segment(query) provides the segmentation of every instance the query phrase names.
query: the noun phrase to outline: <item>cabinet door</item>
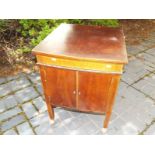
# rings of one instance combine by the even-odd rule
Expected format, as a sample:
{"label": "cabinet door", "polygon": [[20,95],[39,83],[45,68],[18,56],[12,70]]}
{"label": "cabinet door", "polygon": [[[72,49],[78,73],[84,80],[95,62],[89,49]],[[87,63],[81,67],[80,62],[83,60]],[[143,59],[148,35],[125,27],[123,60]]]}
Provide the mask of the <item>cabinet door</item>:
{"label": "cabinet door", "polygon": [[108,74],[95,73],[87,72],[79,72],[78,77],[79,79],[78,84],[79,90],[78,105],[78,109],[82,111],[86,111],[97,112],[102,113],[106,111],[107,102],[108,98],[108,92],[110,85],[112,77],[112,75]]}
{"label": "cabinet door", "polygon": [[44,87],[44,91],[45,95],[51,97],[51,99],[52,105],[59,106],[68,107],[72,108],[76,107],[76,93],[75,95],[76,85],[75,87],[76,82],[75,71],[68,70],[51,67],[43,67],[42,65],[42,72],[44,75],[43,77],[42,75],[42,80],[46,82],[43,82]]}

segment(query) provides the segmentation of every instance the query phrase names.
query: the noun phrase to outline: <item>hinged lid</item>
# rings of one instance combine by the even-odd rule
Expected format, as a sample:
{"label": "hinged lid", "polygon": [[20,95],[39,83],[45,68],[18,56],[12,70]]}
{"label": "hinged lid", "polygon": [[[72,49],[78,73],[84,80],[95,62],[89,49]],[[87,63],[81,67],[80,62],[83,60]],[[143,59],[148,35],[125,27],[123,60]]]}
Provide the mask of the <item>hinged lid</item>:
{"label": "hinged lid", "polygon": [[114,28],[99,26],[88,26],[72,24],[62,24],[50,34],[32,50],[35,54],[48,55],[77,59],[85,60],[84,59],[95,61],[101,61],[119,63],[128,63],[127,56],[125,42],[124,36],[123,32],[121,28]]}

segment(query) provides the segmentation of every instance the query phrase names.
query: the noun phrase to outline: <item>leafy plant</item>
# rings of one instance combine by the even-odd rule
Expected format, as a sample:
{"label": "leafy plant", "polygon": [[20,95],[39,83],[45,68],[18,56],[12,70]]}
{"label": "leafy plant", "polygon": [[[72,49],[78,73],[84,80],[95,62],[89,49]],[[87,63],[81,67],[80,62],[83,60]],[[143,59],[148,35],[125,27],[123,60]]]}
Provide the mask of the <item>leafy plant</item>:
{"label": "leafy plant", "polygon": [[21,19],[23,20],[19,20],[20,27],[19,27],[17,31],[21,33],[23,37],[29,37],[30,39],[30,44],[31,46],[35,46],[37,44],[42,40],[51,32],[62,22],[58,20],[48,20],[44,19],[36,20],[31,20],[27,19],[29,20]]}
{"label": "leafy plant", "polygon": [[97,25],[104,26],[117,27],[119,26],[118,20],[111,19],[113,20],[109,19],[94,19],[96,20],[91,20],[90,23],[92,25]]}
{"label": "leafy plant", "polygon": [[5,26],[6,28],[6,23],[7,25],[6,20],[0,20],[0,30],[2,30]]}

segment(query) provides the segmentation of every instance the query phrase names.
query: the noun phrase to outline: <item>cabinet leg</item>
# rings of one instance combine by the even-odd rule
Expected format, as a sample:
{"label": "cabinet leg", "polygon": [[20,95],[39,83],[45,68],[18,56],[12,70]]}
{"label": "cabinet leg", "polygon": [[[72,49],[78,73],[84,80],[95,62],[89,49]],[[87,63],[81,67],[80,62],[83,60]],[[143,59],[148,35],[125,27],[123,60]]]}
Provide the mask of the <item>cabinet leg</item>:
{"label": "cabinet leg", "polygon": [[114,101],[116,94],[118,86],[120,79],[120,75],[113,77],[111,79],[110,89],[109,87],[108,94],[109,94],[107,98],[107,102],[108,104],[106,108],[106,116],[104,122],[103,128],[106,129],[108,128],[108,126],[110,119],[111,115],[114,102]]}
{"label": "cabinet leg", "polygon": [[54,122],[54,111],[52,106],[50,97],[45,95],[45,98],[48,112],[50,119],[51,124],[55,123]]}
{"label": "cabinet leg", "polygon": [[110,120],[111,112],[110,113],[106,113],[106,117],[105,118],[103,127],[106,128],[108,128],[108,125]]}
{"label": "cabinet leg", "polygon": [[108,126],[110,119],[111,113],[107,113],[105,118],[102,130],[102,133],[106,133],[107,131]]}

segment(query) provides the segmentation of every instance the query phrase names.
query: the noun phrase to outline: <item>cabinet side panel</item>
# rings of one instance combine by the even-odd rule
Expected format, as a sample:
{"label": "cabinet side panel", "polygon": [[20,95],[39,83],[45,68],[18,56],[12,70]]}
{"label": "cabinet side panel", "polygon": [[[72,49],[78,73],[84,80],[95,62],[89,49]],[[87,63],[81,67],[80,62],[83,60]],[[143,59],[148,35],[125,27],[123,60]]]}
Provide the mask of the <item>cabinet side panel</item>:
{"label": "cabinet side panel", "polygon": [[44,66],[39,65],[40,73],[42,85],[44,93],[45,95],[46,85],[46,75]]}
{"label": "cabinet side panel", "polygon": [[47,88],[45,87],[47,87],[46,82],[46,74],[44,66],[39,66],[40,68],[40,72],[42,84],[44,92],[46,102],[47,108],[49,115],[50,119],[52,119],[53,121],[54,117],[54,113],[51,100],[51,97],[45,94],[45,92]]}
{"label": "cabinet side panel", "polygon": [[109,123],[112,111],[113,106],[114,104],[115,98],[117,94],[117,90],[119,85],[120,77],[120,75],[116,75],[112,77],[110,85],[108,92],[107,102],[106,111],[106,117],[104,123],[104,128],[107,128]]}

